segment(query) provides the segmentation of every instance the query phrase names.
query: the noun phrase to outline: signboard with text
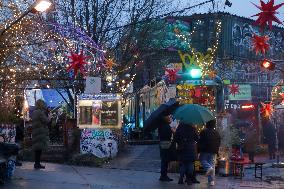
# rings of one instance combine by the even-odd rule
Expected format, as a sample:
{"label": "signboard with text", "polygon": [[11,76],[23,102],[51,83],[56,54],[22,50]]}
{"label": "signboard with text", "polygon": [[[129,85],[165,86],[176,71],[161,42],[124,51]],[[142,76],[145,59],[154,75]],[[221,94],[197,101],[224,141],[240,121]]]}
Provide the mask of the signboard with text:
{"label": "signboard with text", "polygon": [[229,93],[228,100],[250,100],[252,99],[251,92],[251,85],[238,85],[237,88],[238,86],[238,91],[234,93],[230,93],[230,90]]}

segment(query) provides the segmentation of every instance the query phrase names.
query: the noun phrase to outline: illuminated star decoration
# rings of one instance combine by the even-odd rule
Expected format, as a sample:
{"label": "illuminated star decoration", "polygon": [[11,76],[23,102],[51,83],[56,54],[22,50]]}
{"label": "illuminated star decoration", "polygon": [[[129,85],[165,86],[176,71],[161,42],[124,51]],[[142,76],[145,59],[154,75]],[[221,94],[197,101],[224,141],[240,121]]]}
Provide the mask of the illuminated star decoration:
{"label": "illuminated star decoration", "polygon": [[284,105],[284,93],[280,93],[281,98],[282,100],[281,104]]}
{"label": "illuminated star decoration", "polygon": [[104,64],[105,68],[106,68],[110,70],[112,70],[113,66],[117,65],[115,64],[113,58],[110,58],[105,60],[105,66]]}
{"label": "illuminated star decoration", "polygon": [[265,117],[270,117],[272,115],[273,111],[273,107],[272,102],[271,102],[267,104],[261,102],[262,108],[261,107],[261,112],[264,116]]}
{"label": "illuminated star decoration", "polygon": [[228,86],[230,90],[229,93],[230,94],[232,94],[235,98],[235,95],[240,93],[240,90],[239,85],[232,84],[231,86]]}
{"label": "illuminated star decoration", "polygon": [[71,56],[68,56],[68,58],[72,61],[70,62],[69,63],[69,67],[68,65],[67,70],[69,73],[72,69],[74,72],[73,77],[76,77],[78,73],[78,71],[83,75],[85,75],[85,70],[84,65],[89,63],[85,61],[87,60],[86,59],[90,58],[83,55],[83,50],[81,50],[80,54],[73,53],[73,51],[71,52]]}
{"label": "illuminated star decoration", "polygon": [[167,69],[166,67],[165,72],[166,70],[166,75],[168,79],[171,83],[175,83],[177,79],[177,78],[181,77],[176,73],[180,70],[178,69]]}
{"label": "illuminated star decoration", "polygon": [[257,55],[260,52],[264,55],[267,50],[268,50],[270,46],[267,42],[269,39],[269,37],[267,36],[259,36],[255,34],[254,35],[251,39],[252,41],[253,48],[255,51]]}
{"label": "illuminated star decoration", "polygon": [[257,8],[261,10],[261,12],[255,15],[252,16],[258,16],[258,19],[254,22],[258,25],[263,29],[264,29],[266,25],[269,25],[270,30],[272,30],[272,23],[273,21],[278,23],[281,24],[283,23],[275,16],[275,14],[279,13],[275,11],[280,8],[284,3],[279,4],[274,6],[274,0],[271,0],[267,3],[263,2],[265,1],[260,0],[261,6],[259,6],[253,3]]}

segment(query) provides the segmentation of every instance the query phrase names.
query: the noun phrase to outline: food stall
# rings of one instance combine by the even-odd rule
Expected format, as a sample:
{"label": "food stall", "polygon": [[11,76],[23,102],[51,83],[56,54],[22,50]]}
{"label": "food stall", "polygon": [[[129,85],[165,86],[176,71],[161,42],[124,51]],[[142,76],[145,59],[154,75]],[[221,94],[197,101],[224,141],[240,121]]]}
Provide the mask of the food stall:
{"label": "food stall", "polygon": [[87,94],[83,94],[78,97],[78,106],[77,113],[78,117],[77,121],[78,125],[81,130],[80,146],[80,150],[82,154],[90,153],[100,158],[113,157],[117,154],[119,146],[119,142],[121,137],[122,115],[121,100],[121,96],[116,94],[97,94],[93,95]]}

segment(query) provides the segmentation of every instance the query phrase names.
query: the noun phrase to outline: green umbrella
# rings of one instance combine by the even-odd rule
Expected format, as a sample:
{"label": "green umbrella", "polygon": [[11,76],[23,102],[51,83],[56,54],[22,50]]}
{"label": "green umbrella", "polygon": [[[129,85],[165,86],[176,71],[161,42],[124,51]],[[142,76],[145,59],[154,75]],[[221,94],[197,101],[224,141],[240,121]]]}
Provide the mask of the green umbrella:
{"label": "green umbrella", "polygon": [[176,110],[173,115],[176,119],[181,121],[181,122],[186,124],[203,125],[207,122],[211,120],[214,120],[215,118],[212,112],[205,107],[195,104],[189,104],[181,106],[177,109]]}

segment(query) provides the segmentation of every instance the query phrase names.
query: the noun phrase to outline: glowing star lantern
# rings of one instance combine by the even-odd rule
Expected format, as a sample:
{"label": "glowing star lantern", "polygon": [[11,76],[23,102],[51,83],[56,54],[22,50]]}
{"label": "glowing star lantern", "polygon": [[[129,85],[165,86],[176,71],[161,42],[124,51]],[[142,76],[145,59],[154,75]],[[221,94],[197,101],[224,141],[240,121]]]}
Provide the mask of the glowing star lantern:
{"label": "glowing star lantern", "polygon": [[269,24],[270,31],[272,28],[272,23],[273,21],[278,23],[281,24],[283,23],[274,15],[277,14],[276,10],[280,8],[284,3],[279,4],[274,6],[274,0],[271,0],[267,3],[263,2],[265,1],[260,0],[261,6],[259,6],[253,3],[257,8],[261,10],[261,12],[253,16],[258,16],[258,18],[255,23],[261,27],[263,30],[267,24],[268,26]]}
{"label": "glowing star lantern", "polygon": [[86,59],[90,58],[83,55],[83,51],[81,51],[80,54],[78,54],[71,52],[71,56],[68,56],[68,57],[71,61],[69,66],[68,66],[67,70],[69,73],[72,69],[74,71],[74,75],[72,76],[76,77],[78,73],[79,70],[82,75],[85,75],[85,70],[84,65],[87,64]]}
{"label": "glowing star lantern", "polygon": [[252,38],[252,42],[253,48],[255,51],[257,55],[260,52],[264,55],[267,50],[268,50],[270,46],[267,42],[269,39],[269,37],[267,36],[259,36],[255,34],[254,35]]}
{"label": "glowing star lantern", "polygon": [[114,62],[113,58],[109,58],[111,59],[106,59],[105,64],[105,66],[106,68],[111,70],[112,69],[114,65],[116,65]]}
{"label": "glowing star lantern", "polygon": [[273,106],[271,102],[267,104],[261,102],[262,108],[261,107],[261,112],[264,116],[265,117],[270,117],[272,115],[273,111]]}
{"label": "glowing star lantern", "polygon": [[179,70],[180,69],[165,69],[166,73],[166,75],[168,78],[168,79],[171,83],[175,83],[177,79],[179,76],[177,73]]}
{"label": "glowing star lantern", "polygon": [[240,93],[240,90],[239,85],[232,84],[231,86],[228,86],[230,90],[229,93],[230,94],[232,94],[234,96],[239,93]]}

